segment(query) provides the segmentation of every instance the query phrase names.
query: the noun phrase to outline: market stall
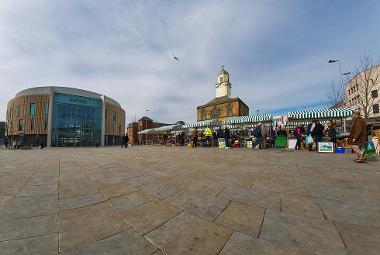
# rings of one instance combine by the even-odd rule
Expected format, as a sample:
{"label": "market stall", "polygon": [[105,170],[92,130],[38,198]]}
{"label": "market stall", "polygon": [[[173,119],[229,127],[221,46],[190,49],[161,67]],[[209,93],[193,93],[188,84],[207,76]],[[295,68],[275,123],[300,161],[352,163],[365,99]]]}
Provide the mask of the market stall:
{"label": "market stall", "polygon": [[346,132],[347,129],[346,120],[352,116],[353,109],[349,108],[335,108],[333,109],[320,109],[306,110],[290,112],[288,114],[288,120],[286,126],[286,130],[294,130],[298,126],[303,125],[307,126],[310,122],[311,123],[313,119],[318,119],[324,126],[327,121],[335,121],[337,124],[337,130],[341,132]]}
{"label": "market stall", "polygon": [[[348,108],[334,108],[332,109],[318,109],[289,112],[287,116],[288,120],[286,124],[286,130],[291,133],[294,130],[299,126],[304,125],[305,129],[314,119],[319,121],[322,125],[326,126],[327,122],[335,122],[337,131],[343,138],[347,133],[347,120],[351,118],[354,109]],[[325,139],[324,143],[320,143],[322,149],[321,152],[332,152],[333,150],[332,145]],[[295,138],[290,137],[288,140],[288,148],[294,148]],[[321,148],[317,148],[318,150]]]}

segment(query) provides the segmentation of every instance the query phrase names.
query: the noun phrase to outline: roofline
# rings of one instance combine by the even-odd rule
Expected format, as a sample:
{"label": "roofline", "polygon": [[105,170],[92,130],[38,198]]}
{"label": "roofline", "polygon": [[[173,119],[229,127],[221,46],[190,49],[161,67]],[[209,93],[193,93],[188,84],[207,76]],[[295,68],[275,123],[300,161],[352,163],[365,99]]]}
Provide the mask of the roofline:
{"label": "roofline", "polygon": [[380,64],[376,65],[360,72],[354,76],[348,81],[344,84],[347,85],[351,83],[356,77],[363,73],[368,71],[369,70],[377,68],[380,68]]}
{"label": "roofline", "polygon": [[15,95],[15,98],[23,96],[33,95],[40,94],[46,94],[50,95],[53,93],[59,93],[87,97],[92,98],[99,99],[103,100],[103,96],[104,96],[104,102],[112,104],[122,108],[120,104],[115,100],[105,95],[101,95],[101,94],[94,92],[82,89],[72,87],[52,86],[41,86],[39,87],[33,87],[25,89],[19,92]]}
{"label": "roofline", "polygon": [[244,103],[245,102],[238,97],[234,97],[236,98],[231,98],[220,103],[208,103],[203,105],[197,106],[197,109],[205,107],[219,104],[227,102],[239,101],[243,103],[243,105],[244,105],[249,109],[248,105]]}

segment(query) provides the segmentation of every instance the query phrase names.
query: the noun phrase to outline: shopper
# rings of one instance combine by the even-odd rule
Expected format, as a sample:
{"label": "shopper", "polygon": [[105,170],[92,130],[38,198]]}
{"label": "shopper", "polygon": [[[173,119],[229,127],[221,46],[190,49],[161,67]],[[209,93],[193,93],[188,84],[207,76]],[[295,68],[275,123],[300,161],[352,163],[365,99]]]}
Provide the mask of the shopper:
{"label": "shopper", "polygon": [[225,126],[224,132],[225,144],[228,149],[230,146],[230,130],[226,127]]}
{"label": "shopper", "polygon": [[192,139],[193,137],[193,142],[192,147],[195,147],[193,148],[197,147],[198,139],[198,130],[196,127],[194,131],[193,130],[193,135]]}
{"label": "shopper", "polygon": [[324,127],[320,122],[319,120],[316,120],[314,129],[313,129],[311,134],[314,136],[314,139],[316,146],[318,152],[318,146],[319,142],[321,142],[323,135]]}
{"label": "shopper", "polygon": [[266,148],[267,134],[268,136],[267,127],[266,129],[265,125],[261,124],[261,138],[262,136],[261,144],[261,148],[264,149]]}
{"label": "shopper", "polygon": [[[307,127],[306,134],[309,138],[308,141],[309,139],[308,147],[309,151],[312,151],[313,146],[313,142],[310,142],[310,140],[314,141],[315,139],[313,132],[316,124],[316,120],[314,118],[311,123],[309,123]],[[311,136],[311,140],[310,138]]]}
{"label": "shopper", "polygon": [[365,147],[367,140],[367,125],[365,120],[360,116],[360,111],[355,111],[352,116],[353,120],[352,128],[350,134],[348,138],[348,142],[353,145],[352,147],[354,151],[357,154],[358,158],[354,162],[361,163],[365,161],[364,152],[365,154]]}
{"label": "shopper", "polygon": [[336,128],[336,124],[335,122],[331,122],[329,127],[328,128],[328,133],[329,141],[334,143],[334,148],[336,148],[337,136]]}
{"label": "shopper", "polygon": [[295,148],[296,150],[300,150],[301,148],[301,144],[304,131],[304,126],[302,123],[302,125],[297,127],[295,131],[295,134],[294,134],[297,140]]}
{"label": "shopper", "polygon": [[252,146],[252,149],[255,149],[256,146],[259,145],[259,149],[261,149],[262,142],[262,138],[261,127],[262,125],[260,121],[256,127],[255,127],[253,131],[253,135],[255,138],[256,139]]}

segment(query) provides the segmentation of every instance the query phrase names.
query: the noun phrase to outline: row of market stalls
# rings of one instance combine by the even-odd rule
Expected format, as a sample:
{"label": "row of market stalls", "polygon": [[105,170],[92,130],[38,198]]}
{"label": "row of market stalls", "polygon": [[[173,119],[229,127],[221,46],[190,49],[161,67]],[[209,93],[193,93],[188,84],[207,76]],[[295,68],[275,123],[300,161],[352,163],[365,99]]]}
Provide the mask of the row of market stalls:
{"label": "row of market stalls", "polygon": [[338,108],[336,109],[320,109],[308,110],[289,112],[286,117],[286,123],[278,123],[272,114],[265,114],[248,116],[230,117],[222,121],[216,120],[216,119],[200,121],[193,123],[183,124],[185,125],[177,124],[164,126],[157,128],[143,130],[137,133],[140,135],[149,134],[156,134],[157,136],[170,133],[175,133],[192,130],[196,128],[202,130],[208,127],[227,127],[233,130],[241,130],[255,126],[260,122],[267,126],[272,126],[277,127],[281,125],[285,126],[287,130],[294,130],[295,127],[302,124],[306,126],[308,124],[314,119],[318,119],[323,124],[329,121],[336,121],[345,133],[346,129],[346,120],[352,116],[353,109],[347,108]]}

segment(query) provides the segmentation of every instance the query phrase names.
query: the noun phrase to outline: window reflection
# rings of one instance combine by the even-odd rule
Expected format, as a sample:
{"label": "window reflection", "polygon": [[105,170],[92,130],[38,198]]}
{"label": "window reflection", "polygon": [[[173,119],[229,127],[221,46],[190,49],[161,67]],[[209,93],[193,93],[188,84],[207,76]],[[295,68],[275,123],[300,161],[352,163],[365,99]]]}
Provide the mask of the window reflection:
{"label": "window reflection", "polygon": [[95,146],[96,144],[100,144],[101,139],[102,107],[102,101],[98,99],[83,97],[79,96],[54,93],[53,113],[52,120],[53,120],[52,127],[52,146],[63,146],[67,147],[88,146]]}

